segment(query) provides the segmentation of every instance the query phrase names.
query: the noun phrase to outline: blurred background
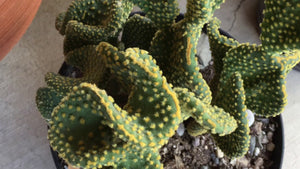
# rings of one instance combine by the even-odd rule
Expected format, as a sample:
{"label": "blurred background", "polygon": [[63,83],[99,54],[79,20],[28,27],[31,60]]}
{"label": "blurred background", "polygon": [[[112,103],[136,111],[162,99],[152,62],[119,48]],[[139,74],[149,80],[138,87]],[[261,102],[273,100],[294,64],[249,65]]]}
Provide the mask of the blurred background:
{"label": "blurred background", "polygon": [[[63,39],[56,30],[54,25],[56,16],[59,12],[66,10],[71,0],[44,0],[41,5],[35,18],[27,31],[18,43],[0,63],[0,168],[3,169],[54,169],[55,167],[50,152],[47,134],[46,124],[41,117],[35,105],[35,96],[38,88],[45,86],[44,80],[44,75],[48,72],[57,72],[63,61],[63,53],[62,51]],[[259,39],[257,19],[257,12],[260,0],[227,0],[214,15],[222,21],[221,28],[229,33],[241,42],[260,43]],[[296,168],[300,168],[300,162],[298,159],[300,148],[300,132],[297,131],[300,127],[300,113],[298,113],[300,106],[300,72],[292,70],[287,79],[288,104],[283,114],[285,134],[285,154],[284,158],[283,169]],[[181,12],[185,12],[185,1],[180,0]]]}

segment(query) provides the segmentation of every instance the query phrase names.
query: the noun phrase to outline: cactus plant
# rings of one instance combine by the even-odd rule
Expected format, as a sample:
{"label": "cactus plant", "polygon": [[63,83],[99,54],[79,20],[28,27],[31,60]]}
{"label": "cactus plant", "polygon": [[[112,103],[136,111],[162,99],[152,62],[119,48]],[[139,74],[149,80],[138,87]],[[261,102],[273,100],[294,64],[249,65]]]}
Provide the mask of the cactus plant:
{"label": "cactus plant", "polygon": [[[220,7],[223,0],[188,0],[186,13],[184,19],[176,23],[175,19],[179,12],[176,0],[161,1],[131,0],[120,1],[94,0],[74,0],[66,12],[60,14],[56,21],[56,27],[65,38],[64,45],[65,61],[82,72],[82,77],[78,78],[65,77],[52,73],[46,75],[47,86],[38,90],[36,99],[37,107],[50,126],[48,136],[51,145],[65,161],[76,167],[93,168],[111,167],[116,168],[164,168],[160,161],[159,148],[167,142],[180,124],[188,119],[187,129],[190,135],[199,135],[205,133],[211,133],[217,144],[227,156],[233,158],[243,156],[248,150],[250,137],[246,110],[250,109],[263,116],[274,116],[281,113],[286,102],[285,85],[285,78],[290,69],[300,61],[299,24],[300,2],[296,1],[289,2],[283,1],[266,0],[265,18],[262,24],[262,45],[241,44],[235,40],[219,34],[219,21],[213,17],[214,10]],[[195,55],[198,38],[205,23],[208,23],[208,31],[210,46],[214,60],[214,65],[216,74],[209,84],[205,81],[199,71],[197,59]],[[129,13],[136,4],[146,13],[145,17],[136,15],[128,19]],[[123,91],[127,97],[125,105],[119,104],[118,99],[110,96]],[[120,85],[113,92],[107,79],[113,77],[111,82]],[[117,38],[122,30],[122,39]]]}

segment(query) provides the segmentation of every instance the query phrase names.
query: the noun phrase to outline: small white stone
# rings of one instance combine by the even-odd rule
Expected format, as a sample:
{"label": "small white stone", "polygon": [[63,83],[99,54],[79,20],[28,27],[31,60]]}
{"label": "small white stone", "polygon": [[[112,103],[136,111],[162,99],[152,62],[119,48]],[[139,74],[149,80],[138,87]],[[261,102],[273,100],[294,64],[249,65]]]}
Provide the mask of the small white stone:
{"label": "small white stone", "polygon": [[183,135],[185,131],[185,127],[183,123],[180,123],[178,128],[177,131],[176,131],[179,136],[183,136]]}
{"label": "small white stone", "polygon": [[259,155],[260,151],[260,150],[257,146],[254,151],[254,155],[257,156]]}
{"label": "small white stone", "polygon": [[247,109],[246,111],[247,113],[248,125],[249,127],[253,124],[255,120],[255,115],[254,117],[255,113],[254,114],[251,110]]}
{"label": "small white stone", "polygon": [[199,137],[195,137],[194,142],[193,140],[193,145],[194,147],[198,147],[200,144],[200,138]]}
{"label": "small white stone", "polygon": [[218,158],[223,158],[224,156],[224,154],[220,148],[217,148],[216,153]]}
{"label": "small white stone", "polygon": [[235,158],[233,159],[231,159],[230,164],[234,166],[236,165],[237,159]]}

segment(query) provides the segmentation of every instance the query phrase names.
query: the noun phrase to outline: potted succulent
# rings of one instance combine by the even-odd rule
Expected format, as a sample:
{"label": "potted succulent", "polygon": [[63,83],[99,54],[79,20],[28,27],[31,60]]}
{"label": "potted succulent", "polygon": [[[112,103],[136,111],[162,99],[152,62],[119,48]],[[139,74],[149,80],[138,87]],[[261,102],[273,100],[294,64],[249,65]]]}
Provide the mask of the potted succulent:
{"label": "potted succulent", "polygon": [[[246,154],[249,148],[250,137],[247,113],[248,108],[258,115],[267,117],[280,115],[286,103],[285,82],[286,74],[300,61],[300,24],[300,1],[284,1],[266,0],[265,18],[262,24],[261,45],[242,44],[219,33],[219,21],[213,17],[214,10],[218,8],[224,0],[188,0],[186,13],[183,20],[175,23],[175,19],[179,12],[177,0],[160,1],[130,0],[114,1],[92,0],[74,0],[66,12],[60,14],[56,21],[56,27],[61,34],[65,36],[64,45],[65,62],[77,68],[70,73],[75,77],[66,77],[51,72],[46,75],[47,87],[40,88],[37,92],[36,104],[49,126],[48,137],[51,146],[70,166],[86,168],[163,168],[159,151],[175,133],[180,124],[184,123],[189,134],[194,136],[210,133],[220,150],[229,158],[237,158]],[[201,34],[201,29],[206,23],[214,64],[215,75],[208,85],[199,71],[196,53],[197,42]],[[138,6],[146,13],[146,17],[136,15],[127,19],[134,5]],[[122,39],[118,39],[121,31]]]}

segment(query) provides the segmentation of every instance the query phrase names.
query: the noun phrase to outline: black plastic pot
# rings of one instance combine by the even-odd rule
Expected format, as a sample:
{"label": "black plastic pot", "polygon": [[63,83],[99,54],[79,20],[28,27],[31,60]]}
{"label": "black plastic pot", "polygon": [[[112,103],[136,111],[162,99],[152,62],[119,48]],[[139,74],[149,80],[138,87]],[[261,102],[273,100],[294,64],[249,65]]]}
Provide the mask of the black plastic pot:
{"label": "black plastic pot", "polygon": [[[276,128],[273,137],[273,143],[276,145],[274,150],[272,153],[271,157],[271,161],[273,161],[273,163],[270,168],[273,169],[281,169],[282,167],[283,158],[284,154],[284,131],[282,117],[280,114],[279,116],[273,117],[274,123],[276,124]],[[69,65],[64,62],[59,71],[59,74],[63,76],[72,77],[73,73],[76,72],[77,76],[81,76],[80,71],[76,68]],[[60,158],[58,157],[58,153],[56,152],[50,147],[53,159],[55,163],[57,169],[65,169],[64,166],[66,165],[64,161]],[[230,38],[236,39],[223,30],[219,28],[220,34],[221,34]],[[135,12],[130,14],[130,17],[134,15],[135,14],[139,14],[145,17],[145,13],[141,12]],[[184,18],[184,14],[180,14],[176,19],[176,22],[179,21]],[[207,33],[207,27],[205,24],[202,30],[203,33]]]}

